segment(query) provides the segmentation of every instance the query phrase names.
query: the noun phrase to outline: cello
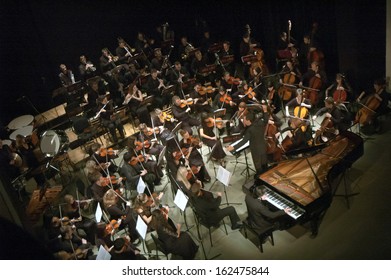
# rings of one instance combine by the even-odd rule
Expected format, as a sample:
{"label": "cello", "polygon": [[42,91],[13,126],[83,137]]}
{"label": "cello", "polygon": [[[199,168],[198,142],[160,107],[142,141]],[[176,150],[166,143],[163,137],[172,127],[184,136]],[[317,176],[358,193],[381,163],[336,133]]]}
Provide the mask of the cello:
{"label": "cello", "polygon": [[367,125],[372,123],[376,110],[380,106],[381,102],[376,96],[377,95],[379,91],[369,97],[365,104],[360,103],[363,107],[357,112],[355,120],[355,124],[358,123],[362,125]]}
{"label": "cello", "polygon": [[332,118],[325,117],[322,122],[318,130],[315,132],[314,143],[317,145],[321,144],[323,142],[327,142],[329,137],[328,138],[327,133],[330,133],[330,135],[334,134],[335,131],[333,121],[330,119]]}

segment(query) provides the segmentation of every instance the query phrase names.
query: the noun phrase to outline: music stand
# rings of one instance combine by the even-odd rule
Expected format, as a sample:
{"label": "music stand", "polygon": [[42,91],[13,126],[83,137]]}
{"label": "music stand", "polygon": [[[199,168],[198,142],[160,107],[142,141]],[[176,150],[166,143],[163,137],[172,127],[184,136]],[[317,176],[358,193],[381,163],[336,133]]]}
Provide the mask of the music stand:
{"label": "music stand", "polygon": [[171,95],[175,90],[175,86],[173,85],[168,86],[167,88],[163,89],[162,93],[160,94],[164,95],[169,94]]}
{"label": "music stand", "polygon": [[[221,166],[219,166],[216,178],[209,190],[210,192],[214,185],[217,181],[218,181],[224,185],[224,191],[225,197],[227,202],[220,205],[230,205],[227,194],[226,189],[229,185],[231,177],[232,177],[232,173],[227,170]],[[236,205],[240,205],[243,203],[230,203]]]}
{"label": "music stand", "polygon": [[220,117],[225,115],[226,113],[226,108],[221,108],[223,109],[218,109],[213,112],[215,118],[216,117]]}

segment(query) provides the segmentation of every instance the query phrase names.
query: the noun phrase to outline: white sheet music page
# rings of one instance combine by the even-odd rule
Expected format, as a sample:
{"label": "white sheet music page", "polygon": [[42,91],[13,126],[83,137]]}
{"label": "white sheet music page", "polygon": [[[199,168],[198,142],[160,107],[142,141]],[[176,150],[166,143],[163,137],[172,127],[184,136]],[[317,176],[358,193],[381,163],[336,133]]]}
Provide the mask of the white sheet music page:
{"label": "white sheet music page", "polygon": [[99,248],[98,253],[96,259],[97,260],[110,260],[111,258],[111,254],[101,245]]}
{"label": "white sheet music page", "polygon": [[185,211],[186,206],[188,201],[188,197],[180,190],[178,188],[178,190],[175,197],[174,202],[178,207],[179,208],[183,211]]}
{"label": "white sheet music page", "polygon": [[98,224],[101,220],[102,216],[102,211],[99,203],[98,202],[95,214],[96,221]]}
{"label": "white sheet music page", "polygon": [[143,193],[146,187],[146,186],[141,176],[140,176],[137,186],[137,192],[139,193]]}
{"label": "white sheet music page", "polygon": [[145,240],[146,235],[148,226],[147,225],[144,221],[140,216],[138,216],[136,225],[136,229],[143,240]]}
{"label": "white sheet music page", "polygon": [[227,188],[228,186],[232,175],[233,174],[221,166],[219,166],[217,173],[216,179],[226,186]]}

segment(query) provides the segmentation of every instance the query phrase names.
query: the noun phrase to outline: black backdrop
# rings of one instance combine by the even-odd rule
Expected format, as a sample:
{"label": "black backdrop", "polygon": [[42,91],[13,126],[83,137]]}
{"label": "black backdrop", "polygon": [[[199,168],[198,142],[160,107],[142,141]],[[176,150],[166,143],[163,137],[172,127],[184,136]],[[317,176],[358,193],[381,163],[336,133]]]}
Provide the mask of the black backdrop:
{"label": "black backdrop", "polygon": [[[0,119],[4,126],[15,117],[24,114],[35,114],[28,102],[29,99],[39,111],[44,111],[54,106],[51,97],[52,90],[59,87],[58,70],[59,63],[64,63],[76,73],[80,55],[85,54],[97,65],[102,47],[108,47],[113,53],[117,45],[116,37],[123,37],[132,47],[137,31],[151,33],[157,25],[168,22],[175,33],[175,40],[179,40],[180,35],[186,34],[196,47],[202,28],[202,22],[207,22],[213,40],[228,39],[237,50],[245,24],[249,24],[254,38],[260,42],[270,68],[274,70],[275,64],[274,60],[275,48],[279,33],[287,28],[288,18],[293,22],[291,36],[301,42],[303,34],[310,33],[312,22],[318,22],[321,42],[326,58],[326,70],[331,80],[338,70],[347,73],[354,88],[358,91],[371,85],[373,79],[385,74],[385,1],[316,1],[307,0],[287,1],[276,0],[248,1],[198,1],[194,2],[171,0],[161,1],[157,0],[147,1],[120,0],[114,1],[104,0],[86,1],[39,1],[27,0],[25,1],[10,1],[2,4],[0,33],[1,39],[0,53],[1,111]],[[28,98],[21,99],[22,95]]]}

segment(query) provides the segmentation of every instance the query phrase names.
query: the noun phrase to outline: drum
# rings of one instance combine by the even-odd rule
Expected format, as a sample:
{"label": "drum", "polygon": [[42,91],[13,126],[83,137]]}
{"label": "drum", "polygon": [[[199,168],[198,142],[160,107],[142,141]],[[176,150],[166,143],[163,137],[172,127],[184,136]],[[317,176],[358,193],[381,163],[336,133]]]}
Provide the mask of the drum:
{"label": "drum", "polygon": [[43,154],[47,157],[53,157],[60,153],[64,152],[68,148],[69,140],[69,139],[65,132],[60,130],[48,130],[41,134],[40,148]]}

